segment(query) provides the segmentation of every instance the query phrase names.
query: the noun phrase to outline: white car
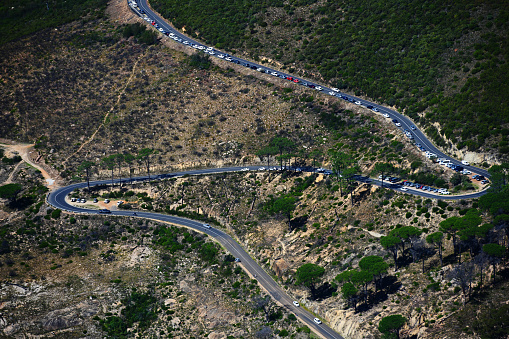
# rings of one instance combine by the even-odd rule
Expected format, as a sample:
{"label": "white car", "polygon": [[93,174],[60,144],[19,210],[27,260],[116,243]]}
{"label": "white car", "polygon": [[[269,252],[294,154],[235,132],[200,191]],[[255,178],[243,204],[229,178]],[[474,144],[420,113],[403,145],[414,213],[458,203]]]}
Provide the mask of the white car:
{"label": "white car", "polygon": [[320,319],[318,318],[314,318],[314,320],[313,321],[317,324],[321,324],[322,323]]}
{"label": "white car", "polygon": [[447,191],[443,191],[441,192],[439,192],[441,193],[439,194],[448,195],[451,193]]}
{"label": "white car", "polygon": [[218,54],[217,57],[223,59],[224,57],[224,55],[220,54]]}
{"label": "white car", "polygon": [[469,162],[468,162],[464,160],[460,162],[462,163],[462,164],[466,166],[469,166]]}
{"label": "white car", "polygon": [[157,29],[161,32],[163,32],[165,31],[161,28],[159,28]]}
{"label": "white car", "polygon": [[209,46],[208,48],[207,46],[207,50],[212,50],[213,48]]}
{"label": "white car", "polygon": [[300,305],[297,301],[293,301],[293,305],[296,307],[300,307]]}
{"label": "white car", "polygon": [[408,191],[408,188],[404,187],[401,187],[400,190],[404,192]]}
{"label": "white car", "polygon": [[361,103],[362,102],[358,101],[353,102],[357,105],[361,105]]}
{"label": "white car", "polygon": [[401,127],[401,123],[397,122],[396,121],[395,126],[400,127]]}
{"label": "white car", "polygon": [[331,91],[340,92],[340,90],[336,88],[330,88],[333,90]]}
{"label": "white car", "polygon": [[187,41],[183,41],[184,46],[185,45],[189,45],[189,42]]}
{"label": "white car", "polygon": [[272,75],[277,77],[278,75],[278,73],[276,72],[271,72],[271,76]]}
{"label": "white car", "polygon": [[230,61],[232,61],[232,58],[230,57],[226,57],[225,60]]}
{"label": "white car", "polygon": [[386,118],[390,118],[389,114],[385,113],[381,114]]}
{"label": "white car", "polygon": [[320,86],[316,86],[315,88],[316,90],[321,91],[322,89],[322,87]]}
{"label": "white car", "polygon": [[242,169],[240,170],[242,171],[249,171],[249,168],[244,168]]}
{"label": "white car", "polygon": [[212,227],[208,224],[203,224],[203,228],[204,227],[208,229],[209,229]]}
{"label": "white car", "polygon": [[117,206],[119,206],[125,202],[123,201],[118,201],[117,204]]}
{"label": "white car", "polygon": [[332,91],[331,90],[328,94],[332,96],[335,96],[336,94],[336,93]]}
{"label": "white car", "polygon": [[265,169],[265,167],[261,167],[257,170],[264,171]]}

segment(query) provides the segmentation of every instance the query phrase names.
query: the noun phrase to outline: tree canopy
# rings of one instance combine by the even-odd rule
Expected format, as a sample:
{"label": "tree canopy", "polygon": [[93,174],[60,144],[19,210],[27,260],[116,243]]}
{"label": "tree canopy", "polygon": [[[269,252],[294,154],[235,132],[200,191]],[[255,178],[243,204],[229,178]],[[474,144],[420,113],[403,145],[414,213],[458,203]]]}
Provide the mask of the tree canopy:
{"label": "tree canopy", "polygon": [[320,282],[322,277],[325,272],[324,268],[318,265],[310,263],[306,263],[299,267],[296,272],[296,284],[305,286],[313,290],[316,284]]}
{"label": "tree canopy", "polygon": [[394,334],[398,339],[399,337],[399,331],[407,321],[407,319],[401,315],[397,314],[396,315],[392,315],[382,318],[379,323],[378,328],[381,333],[385,335],[390,334]]}

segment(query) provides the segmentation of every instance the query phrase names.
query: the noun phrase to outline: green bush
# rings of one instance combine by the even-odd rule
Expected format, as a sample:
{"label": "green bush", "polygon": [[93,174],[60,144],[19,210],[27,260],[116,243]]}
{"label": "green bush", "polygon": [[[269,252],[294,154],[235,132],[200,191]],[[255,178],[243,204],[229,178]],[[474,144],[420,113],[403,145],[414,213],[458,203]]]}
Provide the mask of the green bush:
{"label": "green bush", "polygon": [[62,211],[60,209],[56,209],[51,212],[51,218],[56,219],[60,218],[61,214]]}

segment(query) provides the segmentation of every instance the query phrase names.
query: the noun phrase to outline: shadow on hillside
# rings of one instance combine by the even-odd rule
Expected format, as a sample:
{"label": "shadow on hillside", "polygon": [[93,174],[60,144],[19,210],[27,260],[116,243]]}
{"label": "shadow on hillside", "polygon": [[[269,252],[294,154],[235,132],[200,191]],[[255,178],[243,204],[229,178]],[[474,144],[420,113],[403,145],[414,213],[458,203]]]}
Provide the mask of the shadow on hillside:
{"label": "shadow on hillside", "polygon": [[398,281],[397,277],[393,276],[384,277],[380,283],[380,286],[376,293],[372,292],[369,293],[367,302],[361,304],[357,306],[357,312],[364,312],[370,310],[374,306],[387,300],[389,295],[396,293],[400,289],[402,285],[400,281]]}
{"label": "shadow on hillside", "polygon": [[10,208],[14,210],[23,210],[25,209],[34,203],[33,197],[25,196],[9,203],[8,206]]}
{"label": "shadow on hillside", "polygon": [[313,291],[313,294],[314,300],[320,301],[325,299],[330,298],[337,289],[332,286],[327,282],[326,282]]}
{"label": "shadow on hillside", "polygon": [[291,230],[299,229],[304,228],[308,220],[308,218],[305,214],[304,216],[297,217],[291,220],[290,223]]}

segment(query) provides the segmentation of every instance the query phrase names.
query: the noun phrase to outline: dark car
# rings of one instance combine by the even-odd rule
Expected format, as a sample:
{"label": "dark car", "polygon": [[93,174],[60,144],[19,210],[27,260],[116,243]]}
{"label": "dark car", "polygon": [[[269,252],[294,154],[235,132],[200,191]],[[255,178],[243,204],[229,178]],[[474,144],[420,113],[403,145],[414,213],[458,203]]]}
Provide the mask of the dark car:
{"label": "dark car", "polygon": [[254,66],[250,66],[250,68],[256,70],[257,68],[257,67],[253,65]]}
{"label": "dark car", "polygon": [[102,209],[98,211],[100,212],[98,213],[103,214],[111,214],[111,211],[107,209]]}
{"label": "dark car", "polygon": [[371,105],[367,105],[366,107],[367,109],[371,109],[374,107]]}

